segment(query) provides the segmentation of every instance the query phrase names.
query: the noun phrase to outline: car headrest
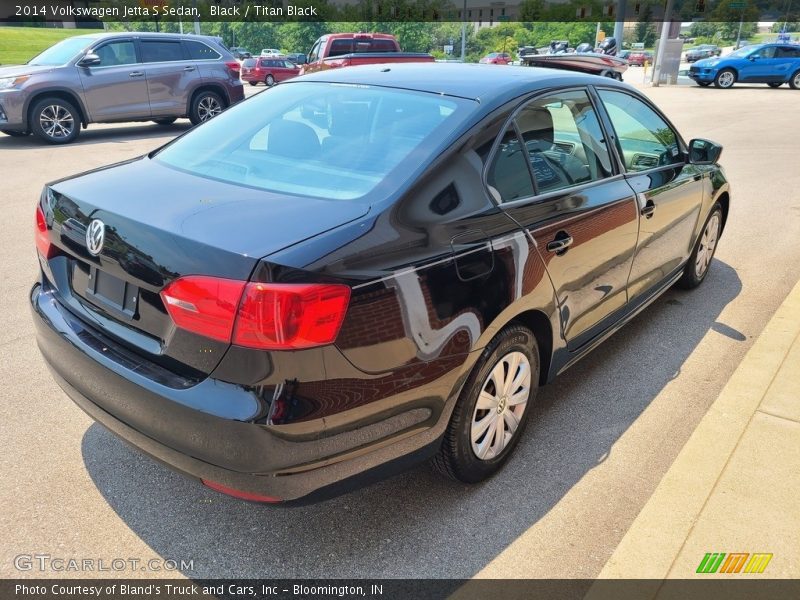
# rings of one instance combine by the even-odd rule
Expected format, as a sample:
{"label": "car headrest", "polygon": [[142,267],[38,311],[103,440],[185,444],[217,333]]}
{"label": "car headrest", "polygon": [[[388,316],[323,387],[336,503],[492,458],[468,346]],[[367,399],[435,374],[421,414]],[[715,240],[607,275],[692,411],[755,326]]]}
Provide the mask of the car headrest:
{"label": "car headrest", "polygon": [[516,120],[529,151],[532,150],[546,150],[552,147],[554,140],[554,127],[552,114],[547,108],[541,107],[527,108],[520,113]]}
{"label": "car headrest", "polygon": [[366,103],[350,102],[336,102],[329,105],[329,111],[330,121],[328,130],[331,135],[338,136],[361,136],[367,134],[369,126],[369,107]]}
{"label": "car headrest", "polygon": [[318,136],[310,126],[299,122],[280,119],[271,122],[269,127],[267,145],[267,152],[289,158],[300,158],[307,157],[316,158],[320,152],[320,144]]}

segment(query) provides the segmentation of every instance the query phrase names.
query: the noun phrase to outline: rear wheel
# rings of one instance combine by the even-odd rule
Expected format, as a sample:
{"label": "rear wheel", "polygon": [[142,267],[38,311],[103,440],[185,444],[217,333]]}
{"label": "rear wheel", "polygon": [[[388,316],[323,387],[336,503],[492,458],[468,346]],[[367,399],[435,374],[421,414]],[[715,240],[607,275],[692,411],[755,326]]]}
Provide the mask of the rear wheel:
{"label": "rear wheel", "polygon": [[719,71],[714,79],[714,83],[717,88],[725,89],[729,88],[733,86],[736,80],[736,75],[734,71],[730,69],[724,69]]}
{"label": "rear wheel", "polygon": [[265,84],[269,87],[271,87],[275,84],[275,80],[273,74],[268,74],[265,80]]}
{"label": "rear wheel", "polygon": [[680,288],[691,289],[698,287],[705,278],[714,255],[722,228],[722,210],[719,203],[715,203],[707,219],[699,238],[691,255],[677,284]]}
{"label": "rear wheel", "polygon": [[44,98],[36,103],[31,110],[30,126],[32,133],[49,144],[65,144],[73,141],[79,136],[81,123],[78,111],[73,104],[60,98]]}
{"label": "rear wheel", "polygon": [[535,337],[529,329],[520,325],[512,325],[502,330],[483,352],[463,388],[446,431],[440,451],[434,459],[436,469],[447,476],[466,483],[475,483],[490,477],[502,467],[518,442],[525,427],[537,391],[539,376],[539,356]]}
{"label": "rear wheel", "polygon": [[790,79],[789,84],[791,88],[796,90],[800,89],[800,70],[799,70],[794,73]]}
{"label": "rear wheel", "polygon": [[782,86],[782,82],[771,82],[766,84],[772,88],[778,88]]}
{"label": "rear wheel", "polygon": [[13,137],[25,137],[29,135],[29,132],[25,131],[2,130],[0,130],[0,133]]}
{"label": "rear wheel", "polygon": [[193,99],[189,116],[192,124],[196,125],[206,121],[221,113],[224,108],[224,102],[220,95],[215,92],[206,90],[199,93]]}

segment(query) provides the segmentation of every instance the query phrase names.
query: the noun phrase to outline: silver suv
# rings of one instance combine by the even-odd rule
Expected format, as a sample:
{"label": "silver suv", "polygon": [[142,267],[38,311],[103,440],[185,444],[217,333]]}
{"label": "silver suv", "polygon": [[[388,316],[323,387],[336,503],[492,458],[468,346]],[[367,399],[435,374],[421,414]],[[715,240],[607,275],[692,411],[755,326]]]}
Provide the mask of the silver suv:
{"label": "silver suv", "polygon": [[244,98],[238,62],[218,38],[204,36],[148,33],[111,33],[68,38],[47,49],[25,65],[0,67],[0,131],[13,136],[23,136],[32,133],[49,143],[60,144],[72,142],[88,123],[100,123],[151,120],[166,126],[180,117],[187,117],[195,124],[205,121]]}

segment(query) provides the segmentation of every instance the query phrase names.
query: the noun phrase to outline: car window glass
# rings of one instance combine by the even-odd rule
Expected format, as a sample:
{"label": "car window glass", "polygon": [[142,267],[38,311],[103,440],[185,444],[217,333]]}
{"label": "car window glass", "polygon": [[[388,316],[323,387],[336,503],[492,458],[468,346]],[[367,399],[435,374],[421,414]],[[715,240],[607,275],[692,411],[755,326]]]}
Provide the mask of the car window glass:
{"label": "car window glass", "polygon": [[181,45],[178,41],[159,41],[141,40],[141,45],[143,62],[149,63],[158,62],[166,62],[183,60],[183,53]]}
{"label": "car window glass", "polygon": [[95,50],[95,52],[100,58],[100,66],[104,67],[131,64],[137,63],[134,43],[130,41],[119,41],[105,44]]}
{"label": "car window glass", "polygon": [[332,41],[329,53],[328,54],[329,57],[333,57],[351,53],[352,52],[353,40],[351,39],[336,39]]}
{"label": "car window glass", "polygon": [[204,43],[196,41],[184,41],[188,51],[189,58],[195,60],[216,60],[221,58],[221,55],[216,51]]}
{"label": "car window glass", "polygon": [[365,195],[378,186],[393,190],[402,185],[409,175],[430,161],[430,153],[473,112],[474,101],[379,87],[341,87],[309,82],[276,87],[269,93],[242,104],[234,111],[226,111],[170,145],[156,155],[160,162],[198,175],[281,193],[306,195],[336,200],[352,200]]}
{"label": "car window glass", "polygon": [[487,172],[487,182],[497,200],[505,203],[534,195],[534,189],[522,146],[514,128],[510,126],[504,132]]}
{"label": "car window glass", "polygon": [[766,47],[760,49],[752,55],[757,56],[760,58],[773,58],[775,55],[775,46],[770,46]]}
{"label": "car window glass", "polygon": [[516,123],[525,144],[526,152],[533,170],[537,193],[544,193],[605,178],[612,174],[611,161],[597,116],[586,92],[576,90],[536,99],[528,104],[516,117]]}
{"label": "car window glass", "polygon": [[800,58],[800,47],[795,48],[787,47],[779,47],[776,52],[776,58]]}
{"label": "car window glass", "polygon": [[660,166],[684,162],[679,148],[677,135],[657,113],[643,102],[627,93],[600,89],[599,94],[606,108],[616,133],[619,146],[627,171],[640,171]]}
{"label": "car window glass", "polygon": [[319,49],[321,45],[321,41],[318,41],[313,47],[309,54],[308,58],[309,62],[313,62],[317,60],[318,58]]}
{"label": "car window glass", "polygon": [[248,58],[243,61],[242,66],[247,68],[251,68],[255,66],[257,62],[256,59]]}

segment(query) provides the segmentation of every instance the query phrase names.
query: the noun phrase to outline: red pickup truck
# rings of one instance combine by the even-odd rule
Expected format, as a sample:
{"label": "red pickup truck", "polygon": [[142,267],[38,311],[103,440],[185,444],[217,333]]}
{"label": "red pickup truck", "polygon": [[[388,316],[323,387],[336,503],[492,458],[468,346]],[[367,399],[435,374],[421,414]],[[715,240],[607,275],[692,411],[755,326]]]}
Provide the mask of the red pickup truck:
{"label": "red pickup truck", "polygon": [[321,36],[315,43],[308,56],[308,63],[304,65],[301,74],[332,68],[369,64],[377,64],[397,62],[433,62],[435,57],[426,53],[418,53],[402,52],[397,40],[393,35],[376,33],[340,33]]}

